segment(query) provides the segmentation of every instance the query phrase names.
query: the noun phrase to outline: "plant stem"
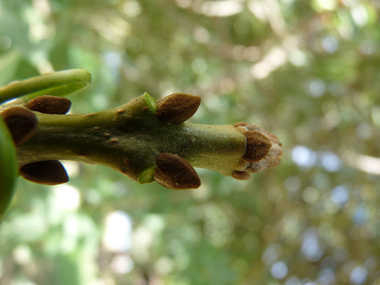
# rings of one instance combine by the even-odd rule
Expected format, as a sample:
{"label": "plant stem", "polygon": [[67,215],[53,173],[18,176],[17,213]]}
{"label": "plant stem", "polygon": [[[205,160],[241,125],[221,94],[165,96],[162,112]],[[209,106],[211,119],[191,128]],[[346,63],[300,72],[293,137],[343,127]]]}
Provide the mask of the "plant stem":
{"label": "plant stem", "polygon": [[[117,108],[97,113],[83,115],[79,114],[59,115],[44,114],[34,111],[38,119],[38,130],[32,138],[17,149],[19,167],[34,162],[50,160],[73,160],[93,164],[99,164],[116,170],[136,180],[142,172],[156,165],[155,158],[160,153],[171,153],[176,154],[186,159],[195,167],[205,168],[215,170],[225,175],[230,175],[237,168],[246,149],[246,137],[232,125],[212,126],[189,123],[171,124],[159,120],[147,97],[141,96]],[[145,182],[153,181],[153,176],[143,181]]]}

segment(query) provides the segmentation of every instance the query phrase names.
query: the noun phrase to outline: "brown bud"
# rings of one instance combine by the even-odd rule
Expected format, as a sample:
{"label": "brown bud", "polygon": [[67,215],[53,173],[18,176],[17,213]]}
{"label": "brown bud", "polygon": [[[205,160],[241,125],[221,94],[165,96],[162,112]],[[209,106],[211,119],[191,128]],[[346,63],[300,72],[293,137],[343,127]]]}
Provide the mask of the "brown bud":
{"label": "brown bud", "polygon": [[21,107],[13,107],[6,109],[1,114],[12,136],[14,142],[17,147],[22,144],[31,138],[36,133],[38,125],[37,124],[37,118],[34,113],[25,108]]}
{"label": "brown bud", "polygon": [[69,179],[65,169],[59,161],[55,160],[49,161],[44,161],[32,163],[22,166],[19,172],[21,176],[30,181],[36,183],[48,185],[55,185],[65,183],[69,181]]}
{"label": "brown bud", "polygon": [[246,180],[250,179],[250,175],[249,172],[245,171],[240,171],[234,170],[232,173],[232,177],[238,180]]}
{"label": "brown bud", "polygon": [[255,162],[259,161],[265,157],[268,153],[272,145],[268,138],[262,134],[256,131],[248,131],[244,132],[245,137],[246,135],[247,141],[247,145],[245,155],[241,158],[244,160],[252,163]]}
{"label": "brown bud", "polygon": [[185,159],[175,154],[165,153],[161,153],[156,156],[156,161],[157,167],[154,173],[154,179],[161,185],[168,188],[173,189],[193,189],[198,188],[201,184],[200,178],[194,169],[189,162]]}
{"label": "brown bud", "polygon": [[280,145],[278,146],[283,146],[278,138],[278,137],[262,128],[256,125],[247,125],[246,128],[247,130],[256,131],[261,133],[267,137],[271,142]]}
{"label": "brown bud", "polygon": [[232,125],[235,127],[235,128],[241,126],[248,126],[248,123],[244,122],[238,122]]}
{"label": "brown bud", "polygon": [[48,114],[66,114],[69,110],[71,106],[71,101],[63,97],[44,95],[35,98],[29,101],[26,105],[30,110]]}
{"label": "brown bud", "polygon": [[164,122],[179,124],[184,122],[194,115],[198,108],[201,102],[201,98],[197,96],[179,93],[174,93],[163,98],[157,101],[157,115],[160,120]]}

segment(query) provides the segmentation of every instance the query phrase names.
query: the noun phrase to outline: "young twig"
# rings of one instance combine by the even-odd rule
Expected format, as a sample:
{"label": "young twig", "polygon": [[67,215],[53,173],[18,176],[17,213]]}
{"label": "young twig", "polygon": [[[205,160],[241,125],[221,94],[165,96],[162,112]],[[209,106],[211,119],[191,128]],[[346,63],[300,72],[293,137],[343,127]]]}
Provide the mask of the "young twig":
{"label": "young twig", "polygon": [[[168,188],[179,189],[197,188],[200,184],[199,179],[193,167],[208,168],[238,179],[248,179],[248,172],[257,172],[275,166],[279,163],[282,150],[278,138],[258,127],[245,124],[214,126],[193,124],[184,121],[194,114],[200,103],[200,98],[192,95],[176,93],[157,101],[151,97],[147,93],[117,108],[97,113],[60,115],[41,113],[41,105],[51,106],[50,101],[54,102],[58,110],[61,103],[53,97],[45,96],[36,98],[40,104],[27,103],[24,107],[36,116],[38,121],[38,128],[33,137],[17,148],[20,174],[29,180],[43,184],[45,175],[46,184],[54,183],[52,171],[45,171],[51,168],[51,161],[72,160],[93,164],[100,164],[116,170],[141,183],[156,181]],[[57,183],[61,183],[64,169],[56,167]],[[11,107],[8,111],[13,109],[22,107]],[[39,112],[34,111],[38,107]],[[45,166],[48,162],[50,167]]]}

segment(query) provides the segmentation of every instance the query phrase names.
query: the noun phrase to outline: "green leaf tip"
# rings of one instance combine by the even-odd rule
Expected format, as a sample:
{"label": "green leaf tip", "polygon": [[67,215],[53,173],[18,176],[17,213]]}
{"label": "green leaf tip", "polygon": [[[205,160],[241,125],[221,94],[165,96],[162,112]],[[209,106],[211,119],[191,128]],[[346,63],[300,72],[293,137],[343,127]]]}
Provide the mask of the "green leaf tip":
{"label": "green leaf tip", "polygon": [[[154,175],[155,169],[158,167],[154,166],[149,168],[148,168],[141,172],[137,178],[137,182],[141,184],[153,182],[154,180]],[[146,92],[145,94],[147,94]]]}
{"label": "green leaf tip", "polygon": [[151,96],[146,92],[141,96],[145,99],[145,100],[151,112],[155,114],[157,113],[157,100]]}

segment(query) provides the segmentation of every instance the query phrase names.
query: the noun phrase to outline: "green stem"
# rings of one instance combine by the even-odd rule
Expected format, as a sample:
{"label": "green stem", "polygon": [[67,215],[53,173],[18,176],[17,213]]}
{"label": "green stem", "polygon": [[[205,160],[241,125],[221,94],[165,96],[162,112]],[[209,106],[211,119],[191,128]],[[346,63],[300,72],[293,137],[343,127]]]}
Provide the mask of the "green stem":
{"label": "green stem", "polygon": [[[18,166],[23,177],[33,182],[50,184],[67,182],[67,175],[57,160],[72,160],[101,165],[114,169],[141,183],[156,181],[162,185],[174,189],[197,188],[200,184],[199,178],[192,167],[197,167],[215,170],[225,175],[230,175],[237,179],[249,179],[249,172],[258,172],[278,165],[282,153],[281,144],[278,138],[257,126],[242,123],[220,126],[201,125],[184,122],[194,114],[200,103],[200,97],[179,93],[174,93],[158,101],[145,94],[117,108],[97,113],[82,115],[78,114],[66,115],[58,115],[61,102],[50,96],[44,96],[32,101],[27,100],[44,94],[61,96],[76,92],[86,87],[91,82],[91,74],[85,69],[75,69],[48,74],[25,80],[0,88],[0,102],[21,96],[23,97],[2,106],[2,110],[14,110],[9,113],[15,117],[22,108],[30,109],[38,119],[38,128],[34,136],[17,148]],[[17,127],[12,133],[17,134],[21,130]],[[55,104],[55,108],[50,107]]]}
{"label": "green stem", "polygon": [[28,79],[24,80],[21,82],[12,83],[4,87],[0,88],[0,104],[4,102],[24,95],[24,102],[38,96],[48,94],[48,95],[63,96],[78,92],[89,85],[91,81],[91,76],[90,72],[84,69],[74,69],[72,70],[68,70],[46,74]]}
{"label": "green stem", "polygon": [[[201,125],[189,123],[171,124],[160,121],[146,96],[140,96],[126,104],[114,109],[92,114],[51,115],[35,112],[38,118],[39,126],[37,133],[28,141],[18,148],[19,167],[33,162],[49,160],[74,160],[94,164],[99,164],[116,170],[136,180],[143,171],[155,166],[155,160],[158,153],[171,153],[176,154],[186,159],[195,167],[205,168],[215,170],[225,175],[231,175],[241,161],[246,149],[246,137],[231,125],[219,126]],[[153,176],[143,181],[148,182],[153,181]]]}

